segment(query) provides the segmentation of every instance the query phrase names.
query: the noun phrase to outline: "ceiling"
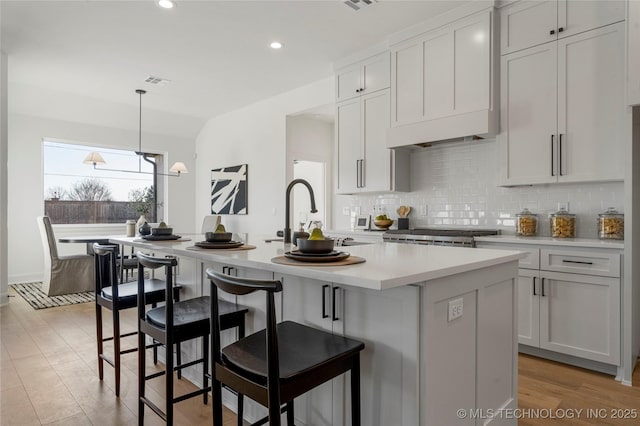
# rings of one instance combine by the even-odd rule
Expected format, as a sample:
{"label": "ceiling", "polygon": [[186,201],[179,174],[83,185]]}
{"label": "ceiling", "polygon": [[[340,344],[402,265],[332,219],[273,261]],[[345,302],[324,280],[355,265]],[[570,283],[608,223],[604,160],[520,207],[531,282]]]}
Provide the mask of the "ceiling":
{"label": "ceiling", "polygon": [[[40,88],[44,91],[58,91],[120,104],[137,105],[138,99],[134,89],[147,89],[144,107],[204,120],[332,75],[334,62],[367,47],[383,42],[385,36],[449,10],[465,2],[424,0],[418,1],[383,0],[356,12],[339,0],[301,1],[178,1],[176,9],[168,10],[158,8],[153,0],[121,1],[15,1],[1,0],[0,4],[2,50],[8,55],[10,84]],[[171,80],[167,85],[157,87],[143,81],[150,75]],[[271,50],[268,44],[276,39],[285,45],[281,50]]]}

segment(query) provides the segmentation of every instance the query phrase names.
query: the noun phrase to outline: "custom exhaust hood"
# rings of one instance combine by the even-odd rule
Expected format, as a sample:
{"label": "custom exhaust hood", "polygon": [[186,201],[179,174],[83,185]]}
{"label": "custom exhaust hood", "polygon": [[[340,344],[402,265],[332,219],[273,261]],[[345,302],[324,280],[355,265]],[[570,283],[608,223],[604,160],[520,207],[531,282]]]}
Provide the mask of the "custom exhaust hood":
{"label": "custom exhaust hood", "polygon": [[447,117],[392,127],[387,130],[387,138],[386,143],[388,148],[413,147],[427,147],[433,144],[466,140],[474,140],[495,137],[498,128],[496,117],[492,110],[487,109],[463,114],[454,115]]}

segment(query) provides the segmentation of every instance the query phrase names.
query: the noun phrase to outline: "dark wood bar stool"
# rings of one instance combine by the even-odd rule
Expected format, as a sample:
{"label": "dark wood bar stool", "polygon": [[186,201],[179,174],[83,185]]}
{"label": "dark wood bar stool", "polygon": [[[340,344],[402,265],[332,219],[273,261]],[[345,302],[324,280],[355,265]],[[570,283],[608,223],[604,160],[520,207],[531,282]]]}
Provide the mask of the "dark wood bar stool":
{"label": "dark wood bar stool", "polygon": [[[137,331],[121,334],[120,325],[120,311],[136,307],[138,302],[138,282],[124,283],[118,283],[118,245],[107,245],[95,243],[93,246],[95,267],[95,297],[98,363],[99,377],[103,381],[104,361],[115,368],[115,393],[118,397],[120,393],[121,355],[137,351],[137,347],[121,350],[121,338],[138,334]],[[165,300],[165,282],[158,279],[144,279],[145,302],[155,307],[156,304]],[[112,311],[113,329],[113,336],[104,338],[103,331],[102,308]],[[104,353],[103,343],[110,340],[114,341],[114,351],[113,360]],[[178,301],[180,286],[175,286],[173,290],[173,297]],[[157,360],[157,344],[152,344],[154,351],[154,360]]]}
{"label": "dark wood bar stool", "polygon": [[[169,297],[164,306],[146,310],[142,292],[138,295],[138,346],[139,350],[138,383],[139,394],[138,409],[138,425],[144,425],[144,407],[147,406],[170,425],[173,425],[173,404],[201,395],[205,405],[208,401],[208,393],[211,389],[208,381],[210,317],[210,296],[205,296],[174,302]],[[138,267],[138,287],[142,286],[145,268],[157,269],[165,267],[165,293],[170,294],[174,279],[173,272],[178,260],[174,258],[157,258],[137,251]],[[173,387],[174,380],[172,372],[203,363],[202,388],[184,395],[174,396]],[[244,321],[248,308],[226,301],[219,301],[221,307],[216,323],[221,324],[224,329],[238,327],[238,335],[244,336]],[[146,334],[166,346],[165,370],[146,376],[145,338]],[[202,338],[202,358],[181,364],[179,359],[175,366],[172,345],[196,338]],[[147,380],[165,375],[165,407],[164,411],[145,396],[145,384]]]}
{"label": "dark wood bar stool", "polygon": [[[294,426],[294,398],[350,370],[351,387],[352,425],[360,426],[360,353],[364,348],[364,343],[290,321],[276,324],[274,294],[283,290],[281,281],[265,281],[227,276],[208,268],[207,276],[211,283],[212,384],[213,412],[213,426],[223,426],[221,386],[229,387],[267,407],[269,415],[253,425],[261,425],[267,423],[272,426],[279,426],[281,413],[286,410],[288,426]],[[235,295],[242,295],[263,290],[266,294],[266,310],[267,324],[266,329],[250,335],[221,349],[220,338],[220,323],[216,320],[219,311],[217,289]]]}

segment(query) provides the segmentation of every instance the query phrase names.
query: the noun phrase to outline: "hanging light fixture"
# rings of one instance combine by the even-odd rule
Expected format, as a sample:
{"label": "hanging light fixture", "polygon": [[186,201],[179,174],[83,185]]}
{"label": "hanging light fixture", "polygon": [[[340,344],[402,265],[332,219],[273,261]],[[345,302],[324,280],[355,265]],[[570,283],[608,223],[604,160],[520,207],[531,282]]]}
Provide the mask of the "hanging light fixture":
{"label": "hanging light fixture", "polygon": [[[96,151],[90,152],[84,160],[83,163],[93,165],[94,170],[100,170],[132,173],[161,175],[166,176],[179,177],[183,174],[188,173],[188,169],[183,162],[176,162],[172,165],[167,174],[157,172],[157,164],[155,161],[157,154],[143,152],[141,147],[142,127],[142,95],[146,93],[146,91],[138,88],[135,92],[139,95],[139,134],[138,141],[139,143],[138,150],[134,153],[139,156],[139,166],[138,170],[129,170],[102,168],[96,166],[106,164],[106,163],[100,153]],[[154,172],[144,172],[141,168],[141,161],[142,159],[153,165]]]}

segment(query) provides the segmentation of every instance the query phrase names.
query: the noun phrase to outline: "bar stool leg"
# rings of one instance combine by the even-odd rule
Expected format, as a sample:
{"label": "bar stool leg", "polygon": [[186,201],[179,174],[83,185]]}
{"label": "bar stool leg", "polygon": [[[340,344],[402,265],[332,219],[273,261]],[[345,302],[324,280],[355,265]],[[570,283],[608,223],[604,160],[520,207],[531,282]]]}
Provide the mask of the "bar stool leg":
{"label": "bar stool leg", "polygon": [[294,400],[290,401],[286,404],[287,420],[287,426],[295,426],[294,423],[294,405],[293,401]]}
{"label": "bar stool leg", "polygon": [[102,318],[102,307],[96,303],[96,323],[97,341],[98,363],[99,378],[102,382],[103,378],[103,362],[104,362],[102,357],[103,353],[103,341]]}
{"label": "bar stool leg", "polygon": [[145,405],[143,401],[145,397],[145,380],[146,365],[145,358],[146,354],[145,343],[145,334],[139,330],[138,335],[138,426],[144,426],[144,409]]}
{"label": "bar stool leg", "polygon": [[237,415],[237,425],[239,426],[243,426],[243,394],[239,393],[237,395],[238,399],[237,402],[238,406]]}
{"label": "bar stool leg", "polygon": [[360,426],[361,422],[360,392],[360,364],[359,355],[355,355],[350,375],[351,377],[351,399],[352,411],[352,426]]}
{"label": "bar stool leg", "polygon": [[172,346],[172,342],[167,341],[165,355],[166,353],[166,369],[165,374],[166,382],[165,380],[166,392],[166,421],[167,425],[173,425],[173,405],[174,401],[173,392],[174,378],[173,371],[174,373],[173,351],[171,350]]}
{"label": "bar stool leg", "polygon": [[115,309],[112,314],[113,316],[113,332],[114,354],[115,383],[115,392],[116,396],[119,396],[120,392],[121,359],[120,330],[119,311]]}
{"label": "bar stool leg", "polygon": [[208,402],[208,391],[206,390],[208,387],[208,376],[207,378],[209,362],[208,364],[209,356],[209,341],[208,336],[203,336],[202,339],[203,366],[203,372],[202,376],[203,388],[205,390],[203,394],[203,403],[206,405]]}
{"label": "bar stool leg", "polygon": [[216,379],[215,372],[215,364],[213,364],[212,369],[212,399],[213,421],[213,426],[223,426],[222,405],[222,391],[221,382]]}

